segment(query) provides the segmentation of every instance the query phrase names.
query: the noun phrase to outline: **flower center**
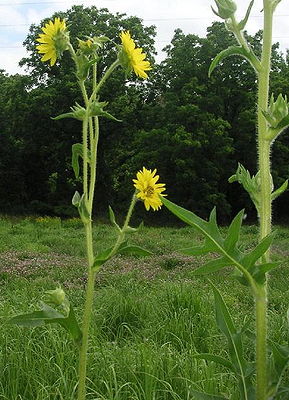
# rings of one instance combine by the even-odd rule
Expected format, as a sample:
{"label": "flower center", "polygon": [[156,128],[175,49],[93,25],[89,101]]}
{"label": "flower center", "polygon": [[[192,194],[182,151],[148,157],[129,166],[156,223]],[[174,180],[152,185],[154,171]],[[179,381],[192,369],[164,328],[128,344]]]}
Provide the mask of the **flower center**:
{"label": "flower center", "polygon": [[154,188],[150,186],[148,186],[148,187],[145,192],[147,193],[145,194],[149,197],[153,196],[154,192]]}

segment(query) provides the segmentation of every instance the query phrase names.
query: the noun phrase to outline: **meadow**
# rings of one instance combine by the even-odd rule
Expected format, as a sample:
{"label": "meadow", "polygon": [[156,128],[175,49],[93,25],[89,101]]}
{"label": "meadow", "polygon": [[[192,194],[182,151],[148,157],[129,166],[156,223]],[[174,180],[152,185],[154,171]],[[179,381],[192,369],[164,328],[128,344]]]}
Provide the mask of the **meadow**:
{"label": "meadow", "polygon": [[[227,347],[226,340],[216,326],[213,293],[207,279],[192,276],[192,271],[206,261],[204,256],[192,257],[181,255],[177,250],[201,241],[201,237],[188,227],[168,228],[143,227],[139,232],[133,234],[132,241],[152,252],[152,256],[141,258],[130,256],[118,256],[108,262],[101,270],[97,278],[90,340],[87,399],[102,400],[193,400],[192,389],[226,396],[231,399],[237,383],[225,367],[195,358],[196,354],[209,352],[225,357]],[[86,278],[86,265],[82,222],[78,219],[61,220],[57,218],[2,218],[0,225],[0,400],[75,400],[77,375],[77,350],[64,330],[53,325],[29,329],[7,324],[11,316],[37,309],[39,302],[45,298],[45,291],[60,286],[64,288],[77,313],[81,316]],[[281,344],[288,344],[288,326],[286,315],[289,302],[288,267],[288,249],[289,228],[278,226],[271,257],[275,260],[286,260],[270,274],[269,301],[269,338]],[[248,358],[254,360],[254,304],[248,288],[235,281],[227,268],[210,276],[215,285],[220,289],[237,325],[241,326],[246,320],[248,329],[245,346]],[[94,229],[94,237],[100,248],[115,240],[114,233],[109,225],[99,223]],[[243,226],[242,231],[242,249],[248,249],[256,243],[257,226]],[[289,377],[287,373],[284,378],[285,387],[289,385]]]}

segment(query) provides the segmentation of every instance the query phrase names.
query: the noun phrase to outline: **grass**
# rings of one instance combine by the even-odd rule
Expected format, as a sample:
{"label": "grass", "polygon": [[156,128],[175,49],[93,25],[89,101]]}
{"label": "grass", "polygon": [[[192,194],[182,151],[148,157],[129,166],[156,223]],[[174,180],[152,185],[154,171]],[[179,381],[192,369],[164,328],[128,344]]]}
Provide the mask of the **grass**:
{"label": "grass", "polygon": [[[193,277],[191,271],[203,263],[205,259],[183,256],[176,250],[200,242],[201,238],[189,228],[144,228],[141,232],[133,234],[131,241],[152,251],[155,255],[145,258],[119,256],[109,262],[97,277],[89,358],[88,400],[193,400],[192,389],[225,395],[232,400],[238,400],[236,382],[226,369],[213,363],[194,359],[193,354],[207,352],[226,356],[226,341],[216,327],[214,313],[213,296],[206,280]],[[1,218],[0,226],[0,400],[75,400],[77,374],[75,368],[77,357],[75,349],[65,332],[54,326],[25,329],[7,324],[9,317],[36,309],[46,290],[62,285],[75,308],[77,315],[81,315],[86,278],[84,240],[81,222],[77,219],[62,221],[56,218],[43,218],[9,219]],[[269,292],[269,316],[270,338],[282,344],[288,343],[288,327],[285,315],[289,301],[288,272],[288,248],[289,228],[279,227],[273,250],[274,259],[286,258],[282,265],[271,273]],[[247,318],[252,329],[254,322],[252,298],[247,288],[237,283],[227,269],[211,277],[222,292],[237,325],[241,326]],[[101,250],[113,243],[115,236],[110,226],[102,224],[94,229],[95,241]],[[256,227],[244,226],[242,244],[244,249],[249,248],[255,240]],[[249,335],[245,343],[249,360],[254,358],[254,346]],[[284,379],[284,384],[288,386],[288,374]]]}

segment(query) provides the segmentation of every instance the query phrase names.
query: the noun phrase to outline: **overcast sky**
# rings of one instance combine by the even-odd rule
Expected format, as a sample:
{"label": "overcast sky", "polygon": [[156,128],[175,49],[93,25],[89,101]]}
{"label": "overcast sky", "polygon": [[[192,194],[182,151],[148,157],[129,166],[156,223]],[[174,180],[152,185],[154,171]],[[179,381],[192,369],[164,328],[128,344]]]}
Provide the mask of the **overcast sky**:
{"label": "overcast sky", "polygon": [[[192,33],[201,36],[206,36],[206,29],[213,21],[218,19],[212,12],[210,6],[215,4],[213,0],[147,0],[143,1],[131,0],[50,0],[0,0],[0,68],[11,74],[24,72],[18,65],[19,60],[26,54],[22,44],[28,33],[29,26],[33,23],[38,24],[44,18],[50,17],[55,11],[65,11],[75,4],[79,5],[103,7],[108,8],[110,12],[122,12],[130,16],[134,15],[142,18],[145,25],[156,25],[157,29],[156,46],[158,53],[157,61],[161,60],[163,56],[161,49],[171,41],[175,28],[181,28],[185,34]],[[289,47],[289,0],[282,0],[276,11],[273,35],[275,41],[279,41],[282,51]],[[255,0],[247,29],[251,35],[262,27],[262,0]],[[235,0],[238,6],[237,16],[242,19],[250,0]]]}

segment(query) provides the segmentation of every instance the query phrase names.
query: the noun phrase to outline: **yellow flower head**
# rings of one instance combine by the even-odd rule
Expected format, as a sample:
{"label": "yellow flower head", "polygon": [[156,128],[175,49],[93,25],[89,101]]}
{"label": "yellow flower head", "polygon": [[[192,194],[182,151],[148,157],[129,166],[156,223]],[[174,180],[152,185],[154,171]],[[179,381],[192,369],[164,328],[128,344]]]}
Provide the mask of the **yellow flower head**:
{"label": "yellow flower head", "polygon": [[154,171],[148,170],[144,166],[142,170],[137,173],[137,179],[133,179],[134,185],[138,191],[136,197],[144,201],[144,204],[147,211],[152,207],[154,211],[158,210],[162,205],[159,195],[165,196],[162,192],[166,190],[165,188],[165,184],[157,183],[159,177],[156,173],[156,168]]}
{"label": "yellow flower head", "polygon": [[119,56],[120,63],[128,73],[133,70],[137,76],[141,77],[141,78],[145,79],[149,76],[144,72],[152,69],[149,62],[145,60],[146,54],[142,52],[142,48],[136,48],[135,43],[130,34],[128,30],[125,32],[121,32],[120,36],[122,44],[122,50]]}
{"label": "yellow flower head", "polygon": [[50,65],[53,66],[58,58],[61,57],[62,53],[68,48],[69,38],[67,29],[66,24],[64,20],[61,21],[57,16],[54,21],[50,21],[42,28],[43,34],[42,32],[36,40],[41,44],[36,46],[38,52],[44,54],[40,60],[44,62],[50,60]]}

